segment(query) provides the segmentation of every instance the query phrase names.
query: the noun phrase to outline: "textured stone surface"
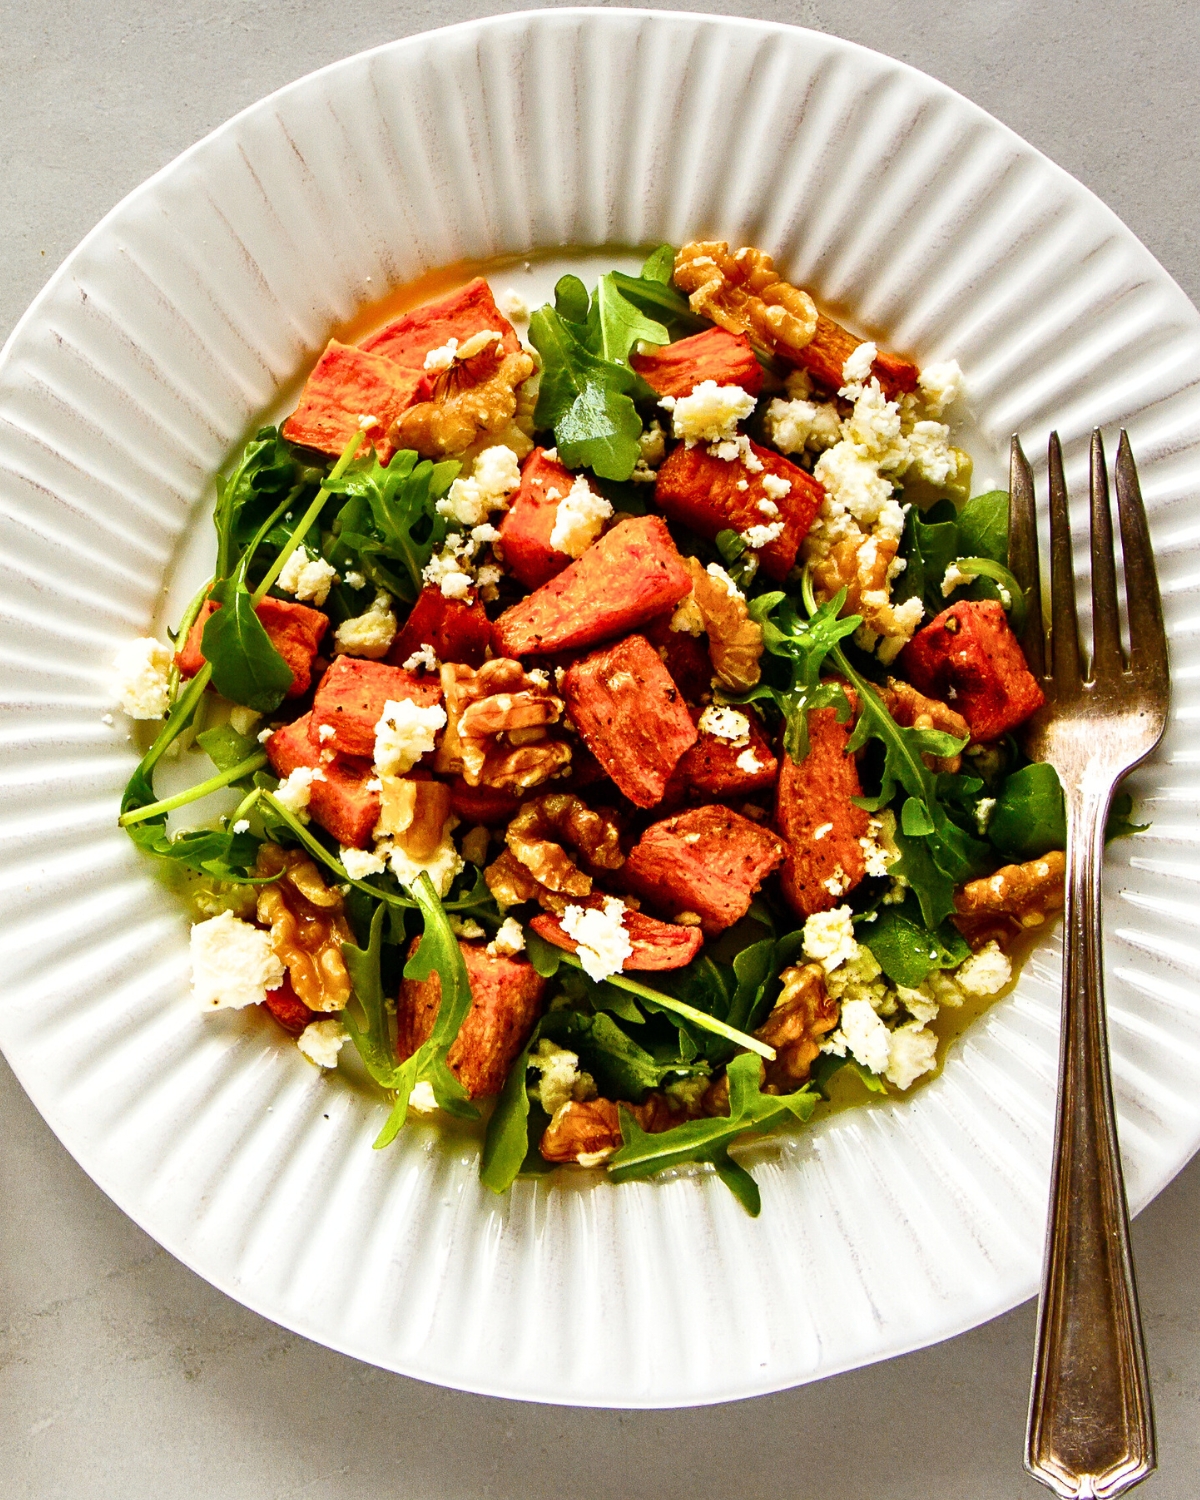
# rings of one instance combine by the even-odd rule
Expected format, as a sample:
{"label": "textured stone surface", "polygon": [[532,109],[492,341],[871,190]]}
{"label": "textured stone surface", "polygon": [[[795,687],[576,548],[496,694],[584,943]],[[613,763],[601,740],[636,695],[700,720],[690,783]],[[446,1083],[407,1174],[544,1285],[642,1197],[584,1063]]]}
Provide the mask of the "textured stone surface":
{"label": "textured stone surface", "polygon": [[[1029,1306],[935,1349],[753,1403],[680,1413],[618,1413],[540,1408],[441,1391],[361,1365],[278,1329],[210,1288],[136,1229],[73,1164],[0,1063],[0,1412],[0,1464],[6,1496],[139,1500],[218,1495],[223,1500],[509,1500],[655,1500],[818,1496],[824,1499],[1003,1500],[1046,1493],[1020,1472],[1033,1316]],[[43,0],[35,7],[0,0],[0,141],[0,335],[6,335],[57,263],[117,200],[200,136],[269,91],[342,55],[438,24],[521,5],[393,2],[351,8],[325,0],[296,3],[115,0],[103,9]],[[979,102],[1091,187],[1125,219],[1194,299],[1200,291],[1194,212],[1198,186],[1200,11],[1174,0],[967,1],[936,13],[924,0],[785,0],[756,7],[689,1],[688,10],[739,10],[837,33],[923,68]],[[1134,1226],[1160,1427],[1161,1472],[1142,1489],[1148,1500],[1192,1500],[1200,1467],[1196,1406],[1200,1390],[1200,1165],[1194,1162]]]}

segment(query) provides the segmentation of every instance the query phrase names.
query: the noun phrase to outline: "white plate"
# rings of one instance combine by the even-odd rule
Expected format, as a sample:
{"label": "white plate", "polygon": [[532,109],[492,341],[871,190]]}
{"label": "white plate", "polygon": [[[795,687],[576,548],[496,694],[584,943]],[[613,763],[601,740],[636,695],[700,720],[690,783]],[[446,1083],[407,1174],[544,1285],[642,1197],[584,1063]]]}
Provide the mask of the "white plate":
{"label": "white plate", "polygon": [[391,286],[450,261],[567,245],[646,244],[706,234],[766,247],[834,313],[920,359],[954,354],[965,368],[979,425],[976,457],[998,477],[1007,433],[1019,427],[1035,457],[1056,423],[1078,488],[1089,429],[1130,427],[1155,534],[1175,655],[1175,710],[1162,752],[1137,783],[1152,831],[1112,848],[1105,895],[1116,1086],[1131,1197],[1140,1207],[1184,1165],[1200,1140],[1200,997],[1197,990],[1197,676],[1186,647],[1200,627],[1200,530],[1191,496],[1200,481],[1200,316],[1140,244],[1093,196],[992,119],[930,78],[837,39],[764,23],[616,10],[518,14],[409,39],[323,70],[254,106],[178,159],[115,209],[62,267],[13,334],[0,361],[0,840],[0,945],[6,970],[0,1044],[40,1110],[81,1165],[147,1232],[213,1283],[275,1321],[370,1362],[443,1384],[539,1401],[634,1406],[704,1403],[777,1389],[937,1340],[998,1314],[1034,1291],[1041,1249],[1056,1057],[1058,944],[1038,949],[1015,991],[957,1043],[943,1075],[912,1098],[837,1116],[796,1139],[755,1149],[764,1213],[753,1222],[711,1177],[638,1185],[520,1183],[501,1201],[480,1188],[474,1143],[419,1124],[387,1153],[369,1149],[382,1109],[347,1076],[323,1078],[253,1017],[199,1018],[186,1000],[185,916],[114,827],[116,800],[134,760],[122,726],[106,727],[105,670],[117,643],[157,622],[165,579],[207,517],[213,471],[297,379],[331,331]]}

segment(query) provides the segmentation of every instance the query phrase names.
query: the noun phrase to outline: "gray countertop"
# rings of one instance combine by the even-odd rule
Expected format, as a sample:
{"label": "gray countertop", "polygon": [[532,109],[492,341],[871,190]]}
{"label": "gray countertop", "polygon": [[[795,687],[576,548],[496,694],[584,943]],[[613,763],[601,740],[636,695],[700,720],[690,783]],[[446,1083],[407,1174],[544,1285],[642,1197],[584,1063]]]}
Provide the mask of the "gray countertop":
{"label": "gray countertop", "polygon": [[[361,1364],[279,1329],[213,1290],[133,1226],[73,1164],[0,1062],[0,1176],[0,1470],[7,1496],[344,1500],[611,1497],[821,1496],[826,1500],[1020,1497],[1043,1493],[1020,1470],[1033,1322],[1031,1305],[939,1347],[774,1397],[688,1412],[621,1413],[536,1407],[438,1390]],[[393,0],[351,7],[328,0],[172,0],[111,0],[104,8],[47,0],[1,0],[0,337],[5,336],[50,273],[98,218],[134,186],[236,110],[318,66],[395,37],[514,5]],[[1089,186],[1121,215],[1194,300],[1200,292],[1195,206],[1200,189],[1200,8],[1174,0],[965,0],[946,8],[920,0],[768,0],[756,7],[727,3],[685,8],[741,11],[833,32],[881,50],[933,74],[983,105]],[[1193,1162],[1134,1226],[1160,1433],[1161,1470],[1143,1492],[1162,1500],[1192,1500],[1200,1470],[1200,1252],[1200,1163]]]}

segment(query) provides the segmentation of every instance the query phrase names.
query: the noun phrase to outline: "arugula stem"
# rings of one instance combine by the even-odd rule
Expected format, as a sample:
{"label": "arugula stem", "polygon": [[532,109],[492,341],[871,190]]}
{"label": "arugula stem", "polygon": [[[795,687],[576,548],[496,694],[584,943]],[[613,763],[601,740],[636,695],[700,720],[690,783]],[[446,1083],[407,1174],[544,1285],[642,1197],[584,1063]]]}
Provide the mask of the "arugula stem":
{"label": "arugula stem", "polygon": [[[206,599],[214,581],[211,577],[194,596],[188,605],[180,621],[178,632],[175,638],[180,649],[184,648],[193,625]],[[173,658],[168,677],[168,691],[169,701],[174,703],[178,694],[181,678],[177,660]]]}
{"label": "arugula stem", "polygon": [[260,769],[267,763],[266,751],[258,751],[236,765],[169,798],[151,803],[123,814],[119,820],[120,826],[125,827],[160,816],[195,801]]}
{"label": "arugula stem", "polygon": [[138,771],[148,776],[170,745],[187,726],[208,685],[212,672],[211,666],[207,661],[192,679],[188,688],[171,708],[166,723],[138,767]]}
{"label": "arugula stem", "polygon": [[331,493],[330,486],[340,478],[356,454],[366,434],[361,430],[352,436],[299,523],[252,595],[252,603],[257,605],[268,592],[322,510]]}
{"label": "arugula stem", "polygon": [[340,881],[364,892],[379,901],[410,910],[418,904],[414,901],[391,893],[349,876],[343,864],[332,855],[287,808],[282,805],[272,793],[264,791],[262,797],[288,826],[307,850],[320,862],[335,873]]}
{"label": "arugula stem", "polygon": [[[758,1039],[734,1028],[706,1013],[672,997],[619,974],[608,976],[604,982],[629,992],[683,1017],[699,1027],[753,1052],[770,1061],[776,1059],[776,1050]],[[583,965],[576,955],[563,951],[560,956],[563,962],[582,971]]]}
{"label": "arugula stem", "polygon": [[254,788],[238,806],[228,820],[231,827],[248,814],[258,801],[262,793],[262,788]]}

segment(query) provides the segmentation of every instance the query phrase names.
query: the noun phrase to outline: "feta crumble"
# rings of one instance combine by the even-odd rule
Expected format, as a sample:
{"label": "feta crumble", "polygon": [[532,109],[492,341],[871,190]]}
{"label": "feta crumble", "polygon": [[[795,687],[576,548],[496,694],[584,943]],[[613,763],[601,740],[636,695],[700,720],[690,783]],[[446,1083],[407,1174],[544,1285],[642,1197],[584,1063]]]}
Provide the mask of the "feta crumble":
{"label": "feta crumble", "polygon": [[871,378],[873,366],[878,354],[877,345],[867,340],[857,346],[844,363],[842,371],[843,387],[841,394],[854,393],[854,387],[860,386]]}
{"label": "feta crumble", "polygon": [[593,491],[583,476],[578,476],[567,496],[559,501],[549,541],[551,548],[574,558],[579,558],[599,536],[605,521],[613,515],[613,507],[607,499]]}
{"label": "feta crumble", "polygon": [[577,1054],[543,1037],[529,1054],[528,1065],[540,1075],[537,1083],[528,1091],[551,1117],[566,1103],[585,1100],[596,1096],[596,1086],[591,1075],[579,1069],[579,1058]]}
{"label": "feta crumble", "polygon": [[276,581],[282,591],[293,595],[299,600],[310,600],[318,607],[325,605],[331,588],[339,579],[337,572],[324,558],[310,556],[303,546],[297,546],[289,556]]}
{"label": "feta crumble", "polygon": [[445,345],[430,350],[426,353],[423,367],[426,371],[437,372],[448,370],[453,363],[458,349],[458,339],[452,336]]}
{"label": "feta crumble", "polygon": [[585,972],[596,982],[600,982],[621,971],[625,959],[631,956],[633,949],[623,923],[625,904],[618,898],[606,896],[602,909],[569,905],[561,919],[563,930],[579,944],[578,955]]}
{"label": "feta crumble", "polygon": [[403,664],[403,669],[414,672],[423,669],[431,673],[438,673],[440,669],[440,664],[431,644],[427,642],[421,645],[419,649],[407,658]]}
{"label": "feta crumble", "polygon": [[374,660],[378,660],[385,656],[392,643],[398,627],[391,605],[391,596],[384,590],[377,593],[369,609],[361,615],[349,618],[338,625],[335,631],[334,642],[334,654],[345,654]]}
{"label": "feta crumble", "polygon": [[748,418],[755,408],[755,398],[737,385],[718,385],[713,379],[699,382],[688,397],[663,397],[658,404],[671,414],[673,435],[684,440],[690,447],[699,441],[714,443],[737,439],[737,422]]}
{"label": "feta crumble", "polygon": [[141,638],[124,643],[118,651],[113,663],[115,693],[120,707],[131,718],[145,720],[162,719],[169,708],[168,678],[173,658],[172,650],[153,638]]}
{"label": "feta crumble", "polygon": [[962,372],[956,360],[931,363],[922,370],[918,380],[918,385],[926,407],[932,417],[940,417],[947,408],[962,396],[964,387]]}
{"label": "feta crumble", "polygon": [[303,821],[307,821],[306,810],[310,801],[313,781],[325,780],[323,773],[317,768],[298,766],[281,782],[273,794],[274,798],[288,811]]}
{"label": "feta crumble", "polygon": [[993,940],[977,953],[966,959],[955,972],[954,977],[959,987],[968,994],[983,996],[994,995],[1008,984],[1012,976],[1011,960],[1001,951],[997,942]]}
{"label": "feta crumble", "polygon": [[386,868],[385,860],[374,851],[344,846],[340,849],[339,858],[348,876],[354,880],[362,880],[371,875],[383,873]]}
{"label": "feta crumble", "polygon": [[447,723],[445,709],[439,704],[422,706],[408,699],[386,701],[382,714],[375,727],[374,767],[380,776],[401,775],[411,769],[421,757],[435,748],[437,732]]}
{"label": "feta crumble", "polygon": [[946,569],[941,584],[941,592],[943,597],[948,597],[959,587],[973,581],[973,575],[961,571],[956,562],[952,562]]}
{"label": "feta crumble", "polygon": [[736,768],[746,774],[754,774],[765,769],[767,763],[760,763],[753,748],[747,748],[740,753],[735,762]]}
{"label": "feta crumble", "polygon": [[884,1073],[889,1082],[901,1090],[907,1090],[916,1079],[935,1069],[938,1040],[935,1034],[926,1030],[923,1022],[915,1020],[901,1025],[890,1032],[888,1056]]}
{"label": "feta crumble", "polygon": [[702,711],[697,724],[699,731],[729,742],[735,748],[750,743],[750,723],[747,715],[734,708],[712,704]]}
{"label": "feta crumble", "polygon": [[530,318],[530,310],[526,299],[517,291],[513,288],[508,288],[498,300],[498,308],[511,322],[526,321]]}
{"label": "feta crumble", "polygon": [[758,550],[769,545],[781,536],[785,528],[785,522],[777,521],[770,524],[752,526],[739,534],[751,550]]}
{"label": "feta crumble", "polygon": [[191,927],[190,942],[192,973],[191,991],[193,999],[204,1009],[239,1008],[264,1002],[268,990],[278,988],[285,977],[284,965],[272,948],[269,933],[225,911]]}
{"label": "feta crumble", "polygon": [[889,1065],[892,1034],[868,1001],[855,999],[843,1002],[838,1030],[831,1039],[830,1049],[835,1055],[844,1056],[847,1050],[864,1067],[876,1074],[883,1074]]}
{"label": "feta crumble", "polygon": [[240,835],[248,832],[250,828],[250,824],[248,819],[242,818],[234,822],[231,830],[234,835]]}
{"label": "feta crumble", "polygon": [[426,1115],[435,1113],[439,1108],[433,1088],[430,1082],[426,1080],[420,1080],[411,1090],[408,1101],[408,1108],[416,1113]]}
{"label": "feta crumble", "polygon": [[766,473],[761,480],[761,486],[766,495],[777,502],[792,491],[792,484],[790,480],[778,475]]}
{"label": "feta crumble", "polygon": [[859,946],[855,938],[851,910],[847,904],[832,910],[813,914],[806,919],[803,931],[803,951],[808,958],[821,963],[827,974],[845,962],[858,956]]}
{"label": "feta crumble", "polygon": [[490,513],[507,508],[508,498],[520,483],[520,468],[516,453],[506,445],[496,444],[482,450],[476,457],[469,477],[456,477],[446,496],[437,501],[436,507],[439,513],[466,527],[474,527],[486,521]]}
{"label": "feta crumble", "polygon": [[326,1019],[311,1022],[297,1038],[297,1045],[300,1051],[310,1062],[323,1069],[334,1069],[337,1065],[338,1055],[348,1036],[339,1020]]}
{"label": "feta crumble", "polygon": [[506,917],[491,942],[487,945],[486,952],[491,956],[512,956],[524,950],[526,945],[524,933],[520,923],[511,917]]}
{"label": "feta crumble", "polygon": [[784,400],[775,397],[768,405],[764,419],[765,432],[771,442],[784,454],[801,454],[807,451],[820,453],[841,440],[841,423],[835,403],[816,403],[806,399]]}
{"label": "feta crumble", "polygon": [[404,886],[411,887],[423,872],[428,874],[436,893],[443,898],[448,894],[454,879],[464,867],[463,859],[456,849],[450,835],[452,820],[448,821],[442,840],[430,855],[422,860],[413,858],[397,845],[388,846],[385,840],[376,845],[378,850],[386,850],[391,871]]}

